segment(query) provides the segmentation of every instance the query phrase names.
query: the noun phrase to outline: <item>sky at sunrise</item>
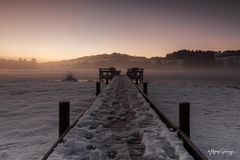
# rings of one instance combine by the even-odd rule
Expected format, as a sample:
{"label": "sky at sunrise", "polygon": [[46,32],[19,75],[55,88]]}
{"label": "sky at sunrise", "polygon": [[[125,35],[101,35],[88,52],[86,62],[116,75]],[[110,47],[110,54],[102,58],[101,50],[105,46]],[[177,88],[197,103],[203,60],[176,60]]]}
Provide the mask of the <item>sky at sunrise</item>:
{"label": "sky at sunrise", "polygon": [[153,56],[163,56],[167,53],[181,49],[188,49],[217,50],[240,49],[240,1],[234,0],[193,0],[189,1],[179,0],[99,0],[20,0],[0,0],[0,57],[4,58],[23,57],[35,57],[39,59],[52,60],[68,59],[95,54],[118,52],[133,55],[150,57]]}

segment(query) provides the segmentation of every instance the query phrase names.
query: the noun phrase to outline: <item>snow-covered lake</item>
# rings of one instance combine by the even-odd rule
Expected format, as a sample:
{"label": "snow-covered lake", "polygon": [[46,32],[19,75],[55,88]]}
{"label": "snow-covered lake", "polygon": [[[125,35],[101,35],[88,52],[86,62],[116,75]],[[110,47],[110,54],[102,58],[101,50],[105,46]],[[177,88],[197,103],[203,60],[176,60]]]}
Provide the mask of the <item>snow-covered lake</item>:
{"label": "snow-covered lake", "polygon": [[[178,127],[178,102],[191,102],[191,139],[210,160],[238,160],[240,156],[240,91],[240,85],[236,83],[232,83],[231,78],[226,81],[221,80],[219,81],[208,81],[209,83],[201,81],[190,81],[186,79],[187,81],[174,79],[168,80],[159,78],[159,80],[153,80],[149,85],[149,95],[153,101],[157,104],[161,111],[167,115]],[[214,155],[213,151],[219,151]]]}
{"label": "snow-covered lake", "polygon": [[[75,119],[81,111],[91,100],[95,95],[95,83],[91,81],[75,82],[63,82],[54,80],[60,78],[64,71],[60,73],[45,73],[45,70],[41,74],[45,75],[44,79],[40,80],[38,78],[43,76],[32,73],[9,72],[0,73],[0,159],[7,160],[26,160],[39,159],[43,154],[47,152],[51,145],[55,142],[58,137],[58,101],[69,100],[71,103],[71,120]],[[240,75],[236,72],[228,72],[223,74],[219,72],[213,72],[207,75],[203,72],[195,72],[192,74],[185,74],[181,72],[172,73],[166,72],[146,72],[145,76],[149,82],[149,95],[154,102],[160,106],[158,107],[178,125],[178,102],[187,101],[191,103],[191,138],[194,142],[210,160],[238,160],[240,156],[240,88]],[[98,75],[93,71],[91,75],[86,76],[83,74],[79,74],[80,79],[96,79]],[[220,155],[211,155],[207,152],[212,150],[220,151]],[[233,151],[233,155],[229,156],[229,152],[223,154],[223,151]],[[15,77],[20,77],[18,81]]]}
{"label": "snow-covered lake", "polygon": [[71,121],[73,121],[83,108],[87,107],[92,98],[95,97],[95,82],[60,82],[62,81],[32,80],[28,81],[24,80],[13,80],[9,81],[3,80],[0,83],[0,98],[1,102],[0,109],[0,160],[27,160],[40,159],[49,149],[58,138],[58,102],[66,100],[71,102]]}

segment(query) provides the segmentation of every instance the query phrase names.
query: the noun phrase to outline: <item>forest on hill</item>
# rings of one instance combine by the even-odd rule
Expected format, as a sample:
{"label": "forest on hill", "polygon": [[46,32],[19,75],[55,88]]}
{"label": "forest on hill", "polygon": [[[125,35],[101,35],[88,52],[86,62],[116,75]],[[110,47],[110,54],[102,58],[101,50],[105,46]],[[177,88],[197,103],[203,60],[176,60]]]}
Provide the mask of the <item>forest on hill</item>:
{"label": "forest on hill", "polygon": [[214,68],[212,69],[221,68],[233,68],[240,69],[240,50],[232,51],[230,50],[222,52],[212,51],[190,50],[181,50],[167,54],[165,57],[153,57],[149,58],[136,56],[132,56],[125,54],[118,53],[106,54],[95,55],[82,57],[74,59],[66,60],[51,62],[38,63],[36,59],[27,60],[21,58],[17,60],[12,60],[0,59],[0,69],[55,69],[59,68],[74,69],[92,69],[102,67],[109,67],[113,66],[119,68],[139,67],[155,69],[178,68]]}

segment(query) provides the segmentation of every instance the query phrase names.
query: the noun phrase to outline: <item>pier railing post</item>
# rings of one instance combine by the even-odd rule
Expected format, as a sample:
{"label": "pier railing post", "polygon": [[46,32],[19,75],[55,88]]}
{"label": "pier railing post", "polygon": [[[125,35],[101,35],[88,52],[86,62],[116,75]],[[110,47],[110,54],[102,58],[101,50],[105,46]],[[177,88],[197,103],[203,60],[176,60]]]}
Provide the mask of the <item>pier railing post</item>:
{"label": "pier railing post", "polygon": [[143,85],[143,91],[147,96],[148,92],[147,87],[147,82],[144,82]]}
{"label": "pier railing post", "polygon": [[138,85],[138,78],[135,79],[135,84]]}
{"label": "pier railing post", "polygon": [[70,102],[59,102],[59,137],[64,133],[69,126],[70,120]]}
{"label": "pier railing post", "polygon": [[106,78],[106,85],[110,84],[109,83],[109,78]]}
{"label": "pier railing post", "polygon": [[97,97],[99,93],[100,95],[100,82],[96,82],[96,93]]}
{"label": "pier railing post", "polygon": [[190,139],[190,103],[186,102],[181,102],[183,103],[179,103],[179,126],[180,130],[182,130]]}

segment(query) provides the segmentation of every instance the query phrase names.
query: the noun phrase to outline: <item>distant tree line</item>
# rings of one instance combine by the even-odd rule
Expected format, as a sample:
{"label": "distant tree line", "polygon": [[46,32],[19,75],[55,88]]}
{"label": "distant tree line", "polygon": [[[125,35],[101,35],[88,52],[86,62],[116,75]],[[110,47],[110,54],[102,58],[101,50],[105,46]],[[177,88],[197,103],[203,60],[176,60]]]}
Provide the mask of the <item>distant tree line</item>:
{"label": "distant tree line", "polygon": [[216,52],[212,51],[207,51],[195,50],[197,51],[189,50],[182,50],[175,52],[166,55],[166,59],[169,60],[183,59],[183,66],[202,66],[206,67],[210,66],[214,64],[215,56]]}
{"label": "distant tree line", "polygon": [[[234,50],[236,51],[231,50],[223,51],[224,52],[218,51],[212,51],[192,50],[178,50],[180,51],[173,52],[169,54],[167,54],[165,58],[159,57],[160,58],[154,57],[154,59],[159,62],[156,63],[159,64],[163,64],[168,66],[171,65],[177,65],[177,63],[181,62],[181,66],[186,67],[213,67],[220,67],[224,65],[224,67],[229,66],[237,66],[239,69],[240,63],[240,50]],[[166,63],[161,63],[165,61]]]}
{"label": "distant tree line", "polygon": [[37,68],[37,62],[35,58],[31,59],[32,60],[28,60],[20,58],[18,59],[20,60],[12,60],[0,59],[0,69],[33,69]]}
{"label": "distant tree line", "polygon": [[28,60],[20,58],[19,60],[10,60],[0,59],[0,69],[36,69],[34,68],[60,69],[58,68],[65,69],[73,68],[80,69],[95,69],[101,67],[115,67],[120,68],[139,67],[156,69],[173,68],[179,68],[183,67],[192,68],[238,68],[240,69],[240,50],[234,50],[236,51],[229,50],[221,52],[213,51],[191,50],[180,50],[166,55],[165,57],[154,57],[150,58],[133,56],[118,53],[97,55],[93,56],[89,56],[75,59],[52,62],[38,63],[35,58]]}
{"label": "distant tree line", "polygon": [[197,59],[201,60],[203,59],[207,59],[211,60],[215,57],[221,57],[236,56],[240,56],[240,50],[227,50],[222,52],[220,51],[211,51],[193,50],[178,50],[180,51],[173,52],[169,54],[166,55],[166,59]]}
{"label": "distant tree line", "polygon": [[240,50],[227,50],[223,52],[220,52],[216,53],[216,57],[223,57],[236,56],[240,56]]}

